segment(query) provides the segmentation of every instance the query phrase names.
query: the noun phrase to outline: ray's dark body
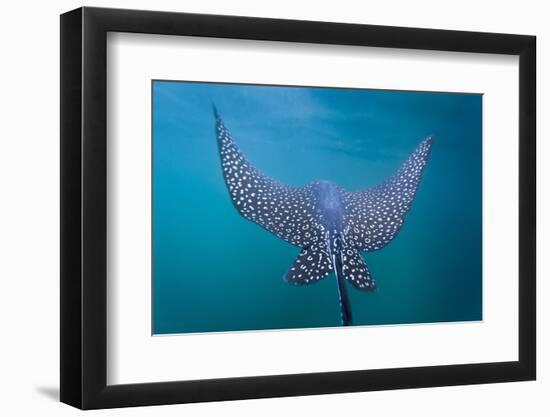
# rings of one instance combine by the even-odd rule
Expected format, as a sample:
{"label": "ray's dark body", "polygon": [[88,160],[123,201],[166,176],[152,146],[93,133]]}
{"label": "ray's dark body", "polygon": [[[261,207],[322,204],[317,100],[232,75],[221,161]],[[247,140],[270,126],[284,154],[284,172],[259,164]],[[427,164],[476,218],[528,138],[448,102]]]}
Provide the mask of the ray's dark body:
{"label": "ray's dark body", "polygon": [[339,297],[342,325],[352,324],[351,308],[345,283],[347,281],[358,290],[370,292],[375,290],[376,283],[361,255],[361,251],[375,251],[383,248],[398,234],[414,199],[421,177],[430,155],[433,137],[429,137],[422,142],[394,175],[378,186],[363,191],[349,192],[331,181],[317,181],[301,187],[291,187],[267,176],[253,166],[241,152],[215,110],[216,133],[224,179],[234,206],[243,217],[257,224],[281,239],[302,249],[294,263],[284,276],[286,282],[296,285],[314,284],[331,273],[335,273]]}

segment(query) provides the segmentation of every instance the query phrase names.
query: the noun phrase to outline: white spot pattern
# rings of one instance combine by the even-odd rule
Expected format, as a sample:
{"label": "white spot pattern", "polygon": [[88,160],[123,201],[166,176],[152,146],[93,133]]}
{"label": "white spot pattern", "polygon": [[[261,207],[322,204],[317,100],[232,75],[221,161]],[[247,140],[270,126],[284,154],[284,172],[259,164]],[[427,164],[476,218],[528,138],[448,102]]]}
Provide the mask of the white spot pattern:
{"label": "white spot pattern", "polygon": [[361,192],[347,192],[345,196],[346,212],[344,222],[345,227],[344,234],[348,243],[361,251],[372,251],[381,249],[391,241],[398,233],[404,222],[405,217],[411,206],[415,196],[418,185],[430,154],[433,141],[433,137],[429,137],[422,142],[396,173],[383,184]]}
{"label": "white spot pattern", "polygon": [[312,185],[299,188],[290,187],[268,177],[255,168],[244,156],[238,148],[220,118],[217,117],[216,129],[224,179],[234,205],[241,215],[263,227],[280,238],[301,248],[306,248],[315,243],[322,250],[321,238],[323,234],[323,228],[317,221],[315,202],[312,193]]}
{"label": "white spot pattern", "polygon": [[342,267],[342,273],[346,280],[347,280],[356,288],[363,291],[374,291],[376,288],[376,282],[372,277],[362,256],[355,248],[345,248],[340,252]]}
{"label": "white spot pattern", "polygon": [[310,284],[314,283],[327,276],[333,270],[333,266],[327,253],[316,246],[313,246],[307,249],[303,249],[289,270],[284,277],[285,281],[297,285]]}

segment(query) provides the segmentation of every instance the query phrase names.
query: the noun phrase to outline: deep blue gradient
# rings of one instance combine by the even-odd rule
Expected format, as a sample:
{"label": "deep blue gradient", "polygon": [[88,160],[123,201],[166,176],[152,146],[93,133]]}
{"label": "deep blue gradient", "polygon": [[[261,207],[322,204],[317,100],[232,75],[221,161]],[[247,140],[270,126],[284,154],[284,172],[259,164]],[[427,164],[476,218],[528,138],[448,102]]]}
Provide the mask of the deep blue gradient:
{"label": "deep blue gradient", "polygon": [[379,184],[393,174],[426,136],[435,133],[436,139],[413,206],[399,235],[384,250],[362,254],[379,286],[374,293],[360,292],[348,285],[354,324],[365,325],[482,320],[482,95],[462,94],[240,85],[153,81],[153,330],[154,334],[339,326],[340,317],[336,281],[333,274],[313,285],[295,286],[285,283],[282,278],[298,254],[299,249],[279,239],[257,225],[241,217],[232,205],[221,173],[212,107],[214,102],[236,142],[248,159],[265,174],[291,185],[300,186],[315,180],[332,180],[352,192]]}

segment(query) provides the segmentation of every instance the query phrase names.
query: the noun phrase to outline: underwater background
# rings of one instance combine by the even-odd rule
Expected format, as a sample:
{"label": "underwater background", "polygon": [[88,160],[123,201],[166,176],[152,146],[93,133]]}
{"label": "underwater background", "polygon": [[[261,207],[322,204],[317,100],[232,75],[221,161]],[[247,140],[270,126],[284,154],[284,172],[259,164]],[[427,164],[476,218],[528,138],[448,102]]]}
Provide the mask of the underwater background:
{"label": "underwater background", "polygon": [[340,312],[336,281],[333,274],[312,285],[297,286],[284,283],[283,277],[301,251],[241,216],[233,206],[223,180],[215,133],[214,103],[236,143],[251,163],[265,174],[289,185],[300,186],[316,180],[334,181],[349,191],[361,190],[381,183],[396,171],[425,137],[435,134],[431,157],[422,178],[413,204],[397,237],[380,251],[361,253],[378,285],[373,293],[360,292],[347,283],[354,325],[371,325],[482,320],[482,95],[469,94],[272,86],[160,81],[152,81],[153,103],[153,239],[152,244],[153,334],[323,327],[340,326]]}

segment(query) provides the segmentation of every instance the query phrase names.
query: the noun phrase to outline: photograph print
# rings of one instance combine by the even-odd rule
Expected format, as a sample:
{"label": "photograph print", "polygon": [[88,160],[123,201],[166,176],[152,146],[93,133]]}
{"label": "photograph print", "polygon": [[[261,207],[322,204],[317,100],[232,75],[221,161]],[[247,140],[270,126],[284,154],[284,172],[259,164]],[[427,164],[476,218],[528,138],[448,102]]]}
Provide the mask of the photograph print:
{"label": "photograph print", "polygon": [[212,332],[250,331],[482,321],[482,94],[194,82],[175,80],[152,80],[152,260],[152,335],[165,335]]}

